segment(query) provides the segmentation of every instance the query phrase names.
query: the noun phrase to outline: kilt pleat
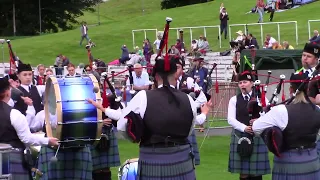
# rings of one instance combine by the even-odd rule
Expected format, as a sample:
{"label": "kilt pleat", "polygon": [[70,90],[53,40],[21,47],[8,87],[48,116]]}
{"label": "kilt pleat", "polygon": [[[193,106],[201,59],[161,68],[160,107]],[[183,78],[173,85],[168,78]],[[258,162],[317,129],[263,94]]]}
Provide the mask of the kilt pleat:
{"label": "kilt pleat", "polygon": [[38,168],[43,174],[40,180],[52,180],[56,179],[63,180],[61,179],[70,180],[92,180],[92,159],[90,149],[91,148],[87,147],[76,149],[72,149],[72,148],[60,150],[57,155],[57,161],[55,162],[51,161],[51,159],[55,154],[56,150],[50,148],[46,146],[41,148],[39,155]]}
{"label": "kilt pleat", "polygon": [[95,148],[95,146],[90,146],[92,158],[93,170],[97,170],[106,168],[111,167],[117,167],[121,165],[120,160],[118,146],[118,142],[116,137],[113,131],[112,132],[111,130],[109,139],[110,143],[110,147],[108,151],[100,151]]}
{"label": "kilt pleat", "polygon": [[319,180],[320,178],[320,166],[319,159],[316,148],[312,149],[308,149],[299,151],[300,150],[292,150],[282,153],[282,155],[280,158],[275,156],[274,161],[272,173],[272,180]]}
{"label": "kilt pleat", "polygon": [[[317,153],[318,153],[318,155],[320,157],[320,140],[319,140],[316,142]],[[320,158],[319,158],[320,159]]]}
{"label": "kilt pleat", "polygon": [[137,180],[194,180],[196,179],[194,167],[193,160],[191,156],[191,149],[190,145],[185,145],[181,146],[172,147],[164,148],[152,148],[141,147],[140,152],[138,164],[138,175]]}
{"label": "kilt pleat", "polygon": [[9,163],[10,163],[9,167],[12,179],[15,180],[31,180],[30,170],[28,169],[26,164],[23,163],[23,160],[24,156],[22,151],[12,151],[11,153],[10,151]]}
{"label": "kilt pleat", "polygon": [[194,155],[195,163],[195,165],[200,165],[200,155],[199,151],[196,137],[195,132],[194,130],[193,130],[191,135],[188,138],[189,141],[192,147],[192,151]]}
{"label": "kilt pleat", "polygon": [[[257,176],[261,175],[270,174],[270,164],[268,156],[268,150],[262,138],[260,137],[254,137],[254,142],[253,151],[252,155],[248,158],[241,158],[237,152],[237,148],[239,134],[234,130],[233,129],[231,136],[229,159],[228,171],[232,173],[244,174]],[[237,133],[237,137],[235,136],[235,132]]]}

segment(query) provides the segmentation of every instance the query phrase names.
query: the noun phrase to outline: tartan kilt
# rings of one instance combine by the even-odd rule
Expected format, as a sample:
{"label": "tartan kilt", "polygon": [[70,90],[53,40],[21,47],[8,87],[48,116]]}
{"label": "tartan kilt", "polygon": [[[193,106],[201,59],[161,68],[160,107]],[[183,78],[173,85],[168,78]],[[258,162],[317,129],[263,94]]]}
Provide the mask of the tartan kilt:
{"label": "tartan kilt", "polygon": [[194,167],[193,160],[191,156],[191,149],[190,145],[183,145],[181,146],[170,147],[162,148],[144,147],[140,147],[140,152],[139,156],[137,177],[136,180],[159,180],[157,179],[166,180],[194,180],[196,179]]}
{"label": "tartan kilt", "polygon": [[319,159],[316,148],[312,149],[298,150],[292,150],[282,153],[280,158],[275,156],[274,157],[274,161],[272,173],[272,180],[319,180],[320,178],[320,166]]}
{"label": "tartan kilt", "polygon": [[109,139],[110,143],[110,147],[108,151],[102,151],[102,152],[96,149],[96,147],[92,145],[90,148],[91,150],[92,162],[93,166],[93,170],[97,170],[104,169],[110,167],[117,167],[121,165],[120,160],[118,146],[118,142],[114,132],[111,129]]}
{"label": "tartan kilt", "polygon": [[195,163],[195,165],[200,165],[200,155],[199,151],[196,137],[194,129],[193,128],[192,133],[188,138],[189,141],[192,147],[192,151],[194,155]]}
{"label": "tartan kilt", "polygon": [[320,160],[320,141],[319,139],[316,143],[317,152]]}
{"label": "tartan kilt", "polygon": [[[248,158],[241,158],[237,152],[237,146],[240,135],[239,131],[237,131],[233,130],[231,136],[229,159],[228,171],[232,173],[244,174],[249,175],[259,176],[261,175],[270,174],[270,165],[268,155],[268,150],[262,138],[260,137],[254,137],[254,143],[252,155]],[[236,131],[238,137],[234,136]]]}
{"label": "tartan kilt", "polygon": [[[9,157],[9,164],[10,171],[9,169],[12,179],[13,180],[32,180],[30,171],[27,166],[24,162],[24,157],[23,150],[19,151],[14,151],[10,152]],[[1,174],[0,176],[1,178]]]}
{"label": "tartan kilt", "polygon": [[38,165],[38,169],[43,173],[43,176],[39,179],[44,180],[57,180],[55,179],[63,180],[61,179],[70,180],[92,180],[92,159],[90,149],[90,147],[76,148],[60,149],[57,155],[57,161],[52,163],[51,158],[55,156],[56,150],[52,149],[46,146],[42,146],[39,155]]}

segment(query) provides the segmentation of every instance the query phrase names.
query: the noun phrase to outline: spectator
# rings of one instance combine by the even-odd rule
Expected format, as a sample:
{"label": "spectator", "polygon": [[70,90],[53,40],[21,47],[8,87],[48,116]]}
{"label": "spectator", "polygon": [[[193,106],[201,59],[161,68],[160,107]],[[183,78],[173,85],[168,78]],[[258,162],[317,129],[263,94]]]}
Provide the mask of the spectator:
{"label": "spectator", "polygon": [[66,77],[77,77],[82,76],[80,74],[75,72],[75,68],[76,69],[74,65],[71,63],[67,66],[68,74],[67,73]]}
{"label": "spectator", "polygon": [[178,50],[181,54],[182,47],[182,43],[180,39],[177,39],[176,41],[176,45],[175,46],[177,50],[178,48]]}
{"label": "spectator", "polygon": [[106,66],[105,62],[104,62],[98,58],[99,59],[94,59],[94,65],[96,70],[97,68],[97,72],[100,74],[104,72],[106,72],[106,70],[107,66]]}
{"label": "spectator", "polygon": [[199,39],[197,43],[197,45],[199,49],[202,48],[204,44],[203,35],[200,35]]}
{"label": "spectator", "polygon": [[278,43],[280,42],[275,41],[272,46],[272,49],[276,50],[280,50],[284,48],[281,46],[282,45]]}
{"label": "spectator", "polygon": [[241,30],[237,31],[236,34],[238,35],[237,38],[233,41],[236,42],[242,42],[244,38],[243,37],[244,34],[243,33]]}
{"label": "spectator", "polygon": [[170,48],[168,54],[171,56],[180,56],[180,52],[179,51],[174,44],[173,46],[172,44],[171,49]]}
{"label": "spectator", "polygon": [[[227,39],[227,35],[228,23],[229,17],[227,13],[226,8],[223,7],[221,12],[220,13],[220,27],[221,31],[220,34],[222,35],[224,31],[225,34],[224,35],[225,39]],[[219,35],[218,38],[219,40]]]}
{"label": "spectator", "polygon": [[94,71],[93,70],[89,65],[85,65],[83,71],[84,74],[93,74],[97,80],[100,80],[100,76],[98,72]]}
{"label": "spectator", "polygon": [[309,40],[311,44],[312,43],[320,44],[320,39],[319,32],[316,30],[314,30],[314,36]]}
{"label": "spectator", "polygon": [[251,34],[250,33],[247,37],[247,38],[249,42],[248,43],[249,47],[253,46],[252,45],[257,49],[259,49],[259,46],[257,41],[255,37]]}
{"label": "spectator", "polygon": [[81,28],[80,27],[81,35],[81,39],[79,45],[80,43],[80,47],[81,46],[84,39],[88,40],[87,41],[87,45],[89,41],[88,30],[88,28],[86,22],[83,22]]}
{"label": "spectator", "polygon": [[156,49],[156,50],[157,55],[160,49],[160,46],[161,38],[163,38],[159,35],[158,35],[156,40],[154,41],[153,45],[154,45]]}
{"label": "spectator", "polygon": [[264,10],[265,6],[263,0],[257,0],[256,8],[259,15],[259,18],[258,23],[262,23],[263,22],[263,18]]}
{"label": "spectator", "polygon": [[198,51],[202,53],[202,54],[206,54],[209,50],[210,51],[209,43],[208,42],[206,38],[207,37],[203,37],[203,42],[204,40],[203,45],[201,48],[200,47]]}
{"label": "spectator", "polygon": [[272,37],[270,36],[272,35],[268,34],[266,36],[265,45],[264,43],[264,48],[268,49],[272,49],[273,43],[277,42],[275,41],[277,40]]}
{"label": "spectator", "polygon": [[37,67],[38,75],[35,75],[34,78],[36,85],[44,85],[45,83],[45,66],[43,64],[39,64]]}
{"label": "spectator", "polygon": [[285,50],[289,50],[287,49],[292,50],[294,49],[294,47],[290,45],[287,41],[284,41],[283,44],[283,49]]}
{"label": "spectator", "polygon": [[[134,72],[132,72],[133,82],[133,89],[136,91],[144,90],[148,90],[149,88],[150,81],[149,80],[149,76],[147,72],[145,71],[143,71],[141,64],[135,64],[134,67]],[[128,88],[126,89],[129,90],[130,90],[130,80],[128,79],[126,83]]]}
{"label": "spectator", "polygon": [[145,58],[148,64],[149,62],[150,64],[151,57],[153,53],[154,55],[153,49],[148,38],[144,40],[143,45],[143,53]]}
{"label": "spectator", "polygon": [[128,49],[127,49],[126,45],[123,45],[121,48],[122,52],[121,59],[120,57],[119,61],[121,64],[125,64],[126,62],[126,61],[130,60],[129,53]]}

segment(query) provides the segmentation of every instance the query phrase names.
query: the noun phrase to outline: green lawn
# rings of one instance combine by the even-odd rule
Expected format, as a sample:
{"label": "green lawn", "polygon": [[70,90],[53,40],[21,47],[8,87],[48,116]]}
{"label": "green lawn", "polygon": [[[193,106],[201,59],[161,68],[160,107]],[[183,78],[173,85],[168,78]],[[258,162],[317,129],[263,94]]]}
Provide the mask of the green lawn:
{"label": "green lawn", "polygon": [[[172,27],[215,25],[219,25],[218,14],[220,3],[224,2],[225,6],[228,10],[230,18],[229,24],[248,23],[253,23],[257,22],[258,14],[244,14],[254,6],[255,0],[240,1],[238,0],[217,0],[212,2],[172,9],[166,10],[160,10],[160,0],[143,0],[139,1],[127,0],[111,0],[100,5],[100,15],[101,25],[89,27],[89,37],[98,45],[92,51],[94,57],[109,61],[113,60],[119,57],[121,53],[120,49],[121,45],[127,44],[130,49],[132,46],[132,37],[131,30],[136,29],[155,28],[163,30],[166,16],[173,17]],[[78,27],[74,30],[34,37],[22,38],[17,38],[11,42],[13,49],[24,62],[34,64],[43,63],[50,66],[54,61],[57,54],[61,53],[67,56],[75,65],[81,62],[88,63],[87,53],[84,47],[79,47],[80,33]],[[276,13],[274,21],[298,21],[299,29],[299,44],[298,48],[301,48],[308,38],[307,23],[307,19],[318,19],[320,14],[319,10],[320,2],[316,2],[299,8],[280,13]],[[207,34],[208,40],[214,51],[221,51],[228,48],[228,41],[223,39],[223,49],[218,49],[217,33],[217,29],[208,29]],[[287,40],[293,44],[295,41],[294,30],[293,25],[281,25],[281,41]],[[97,12],[93,13],[87,13],[79,19],[87,21],[90,24],[98,24],[98,19]],[[271,33],[276,39],[276,25],[266,25],[264,28],[264,33]],[[249,27],[249,31],[252,33],[260,40],[260,27]],[[137,42],[141,46],[143,38],[143,33],[136,34]],[[170,31],[170,43],[174,43],[176,36],[175,31]],[[194,38],[203,33],[203,30],[193,30]],[[147,34],[151,41],[154,42],[155,34]],[[311,29],[315,29],[319,27],[320,23],[314,23]],[[188,47],[191,40],[186,38],[185,42]],[[6,59],[8,59],[8,50],[5,46]],[[232,28],[233,33],[241,27]],[[269,14],[265,14],[265,20],[268,19]],[[189,36],[188,32],[185,32],[185,37]],[[144,7],[145,13],[141,13]]]}
{"label": "green lawn", "polygon": [[[200,149],[201,161],[201,165],[196,167],[197,179],[202,180],[230,180],[239,179],[237,175],[232,174],[228,172],[228,163],[230,136],[217,136],[215,137],[208,137],[205,141],[204,146]],[[124,162],[128,159],[133,158],[138,158],[138,145],[123,140],[119,140],[119,148],[121,161]],[[117,179],[118,168],[113,168],[112,171],[114,180]],[[271,180],[271,175],[269,175],[264,177],[264,180]],[[203,138],[198,138],[198,143],[199,147],[203,139]],[[270,159],[272,162],[272,156],[270,153]]]}

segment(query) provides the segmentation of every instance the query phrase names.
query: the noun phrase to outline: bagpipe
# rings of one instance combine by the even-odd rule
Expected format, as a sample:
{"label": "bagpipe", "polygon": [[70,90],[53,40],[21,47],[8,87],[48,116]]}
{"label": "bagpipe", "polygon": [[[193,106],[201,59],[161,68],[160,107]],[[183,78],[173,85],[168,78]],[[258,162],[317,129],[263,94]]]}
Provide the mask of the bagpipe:
{"label": "bagpipe", "polygon": [[18,66],[23,63],[19,60],[18,61],[16,64],[16,59],[15,54],[14,54],[12,49],[11,42],[12,41],[8,40],[7,41],[9,52],[10,59],[9,61],[10,67],[8,75],[9,74],[14,74],[17,68],[17,66]]}

